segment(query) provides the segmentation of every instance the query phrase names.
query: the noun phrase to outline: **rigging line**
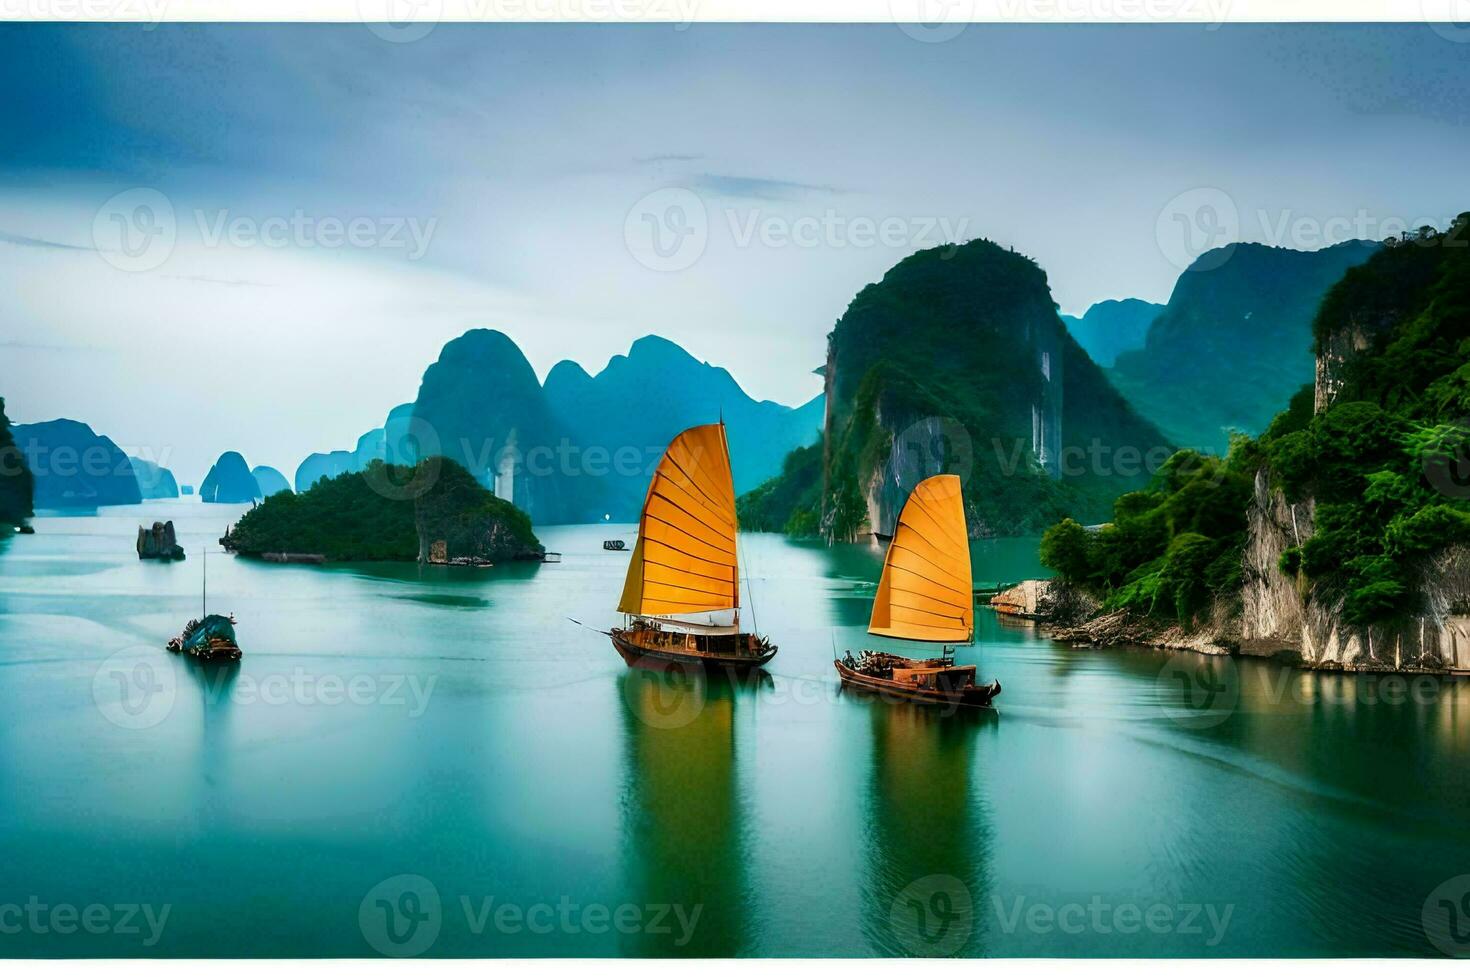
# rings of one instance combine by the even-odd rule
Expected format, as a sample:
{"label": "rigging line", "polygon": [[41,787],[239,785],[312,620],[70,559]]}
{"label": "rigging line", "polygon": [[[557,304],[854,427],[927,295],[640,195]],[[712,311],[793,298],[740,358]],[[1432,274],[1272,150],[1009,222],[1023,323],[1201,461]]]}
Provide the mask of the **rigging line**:
{"label": "rigging line", "polygon": [[[698,481],[693,477],[677,459],[670,455],[666,454],[665,458],[671,465],[685,480],[698,496],[702,497],[712,505],[710,509],[717,513],[726,507],[733,507],[734,499],[722,499],[718,500]],[[702,467],[698,467],[700,471],[711,482],[723,482],[723,476],[714,476]],[[666,476],[676,487],[681,485]],[[698,460],[693,460],[694,464],[698,466]]]}
{"label": "rigging line", "polygon": [[715,550],[727,550],[731,547],[728,543],[734,534],[734,530],[722,530],[703,521],[699,517],[680,506],[677,502],[662,494],[656,494],[653,499],[663,501],[678,512],[687,516],[705,530],[724,539],[724,541],[718,543],[709,541],[687,529],[679,526],[665,518],[648,511],[648,516],[672,529],[697,541]]}
{"label": "rigging line", "polygon": [[[718,567],[735,567],[736,562],[733,551],[728,561],[724,561],[709,559],[685,550],[665,541],[655,538],[647,538],[650,543],[666,548],[680,555]],[[661,521],[665,526],[672,527],[674,526]],[[689,535],[692,540],[700,540]]]}
{"label": "rigging line", "polygon": [[[929,557],[920,553],[908,545],[900,542],[896,533],[890,546],[890,551],[896,549],[905,551],[926,562],[944,574],[951,575],[958,581],[964,581],[957,573],[951,572]],[[937,546],[910,524],[901,523],[900,528],[906,527],[913,535],[917,537],[941,556],[947,554],[946,549]]]}
{"label": "rigging line", "polygon": [[[931,577],[918,569],[904,566],[895,566],[890,563],[886,566],[885,571],[891,569],[910,574],[939,588],[962,594],[971,591],[960,586],[943,582]],[[913,556],[938,569],[941,573],[948,574],[933,563],[907,548],[900,547],[896,549]],[[915,591],[910,588],[903,591]]]}
{"label": "rigging line", "polygon": [[[933,511],[929,507],[926,501],[921,497],[915,495],[910,497],[910,502],[916,504],[918,508],[953,545],[961,546],[962,542],[952,537],[947,529],[943,520]],[[968,540],[963,542],[964,547],[968,548]]]}

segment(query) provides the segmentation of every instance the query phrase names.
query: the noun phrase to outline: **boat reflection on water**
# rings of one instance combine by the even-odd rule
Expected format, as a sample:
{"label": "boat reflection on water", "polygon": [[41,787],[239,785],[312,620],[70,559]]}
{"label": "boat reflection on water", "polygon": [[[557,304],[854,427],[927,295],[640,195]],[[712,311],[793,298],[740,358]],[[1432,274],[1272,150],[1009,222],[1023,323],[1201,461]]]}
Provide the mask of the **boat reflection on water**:
{"label": "boat reflection on water", "polygon": [[619,901],[640,907],[644,928],[624,934],[619,952],[627,956],[731,957],[751,950],[755,909],[746,872],[746,839],[741,770],[738,766],[735,731],[742,687],[770,682],[769,676],[733,679],[696,669],[651,671],[635,668],[620,676],[625,762],[621,807],[623,880]]}
{"label": "boat reflection on water", "polygon": [[975,768],[977,741],[999,728],[997,713],[967,711],[946,715],[922,704],[877,704],[870,707],[872,763],[864,812],[865,825],[852,831],[866,853],[867,873],[863,889],[863,931],[876,955],[935,957],[983,954],[990,887],[993,829]]}

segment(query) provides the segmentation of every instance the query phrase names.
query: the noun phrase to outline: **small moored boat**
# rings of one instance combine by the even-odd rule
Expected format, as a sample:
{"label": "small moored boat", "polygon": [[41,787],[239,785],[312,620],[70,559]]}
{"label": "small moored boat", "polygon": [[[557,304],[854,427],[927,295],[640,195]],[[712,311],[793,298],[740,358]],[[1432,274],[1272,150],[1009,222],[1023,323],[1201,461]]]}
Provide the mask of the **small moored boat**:
{"label": "small moored boat", "polygon": [[725,428],[723,422],[689,428],[676,437],[664,454],[649,486],[618,610],[629,616],[622,627],[609,630],[614,647],[627,664],[645,667],[701,665],[744,671],[767,663],[778,651],[767,637],[741,630],[735,499]]}
{"label": "small moored boat", "polygon": [[940,658],[914,659],[879,651],[863,651],[855,658],[851,651],[834,663],[844,685],[893,698],[927,703],[988,707],[1002,689],[998,681],[977,685],[975,665],[955,665],[953,644],[973,642],[973,584],[960,481],[955,475],[941,475],[919,482],[905,504],[889,546],[873,606],[868,633],[872,635],[943,644]]}
{"label": "small moored boat", "polygon": [[238,661],[241,657],[241,651],[237,644],[234,628],[236,621],[233,616],[207,615],[202,620],[190,620],[179,635],[169,640],[165,647],[171,652],[182,653],[205,661]]}
{"label": "small moored boat", "polygon": [[238,646],[234,627],[237,622],[233,614],[226,616],[207,613],[207,549],[201,548],[201,619],[190,619],[179,635],[166,642],[167,651],[188,655],[203,661],[239,661],[243,653]]}
{"label": "small moored boat", "polygon": [[626,545],[622,539],[609,539],[604,541],[602,546],[604,550],[615,551],[621,551],[625,549]]}

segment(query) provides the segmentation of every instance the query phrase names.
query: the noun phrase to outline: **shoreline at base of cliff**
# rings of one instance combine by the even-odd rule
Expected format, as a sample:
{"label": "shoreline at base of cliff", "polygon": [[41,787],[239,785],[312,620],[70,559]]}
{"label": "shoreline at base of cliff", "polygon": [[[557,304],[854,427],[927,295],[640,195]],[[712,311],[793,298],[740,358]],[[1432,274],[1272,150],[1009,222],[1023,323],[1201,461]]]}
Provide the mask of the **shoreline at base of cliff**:
{"label": "shoreline at base of cliff", "polygon": [[1305,670],[1342,673],[1463,674],[1448,667],[1416,662],[1396,664],[1379,659],[1363,657],[1348,663],[1334,660],[1305,660],[1300,651],[1280,641],[1242,640],[1237,617],[1218,607],[1202,627],[1192,630],[1177,623],[1160,621],[1121,610],[1103,611],[1098,601],[1081,590],[1057,580],[1026,580],[990,599],[999,617],[1034,623],[1040,633],[1055,642],[1090,648],[1137,647],[1190,652],[1211,656],[1236,656],[1272,659]]}

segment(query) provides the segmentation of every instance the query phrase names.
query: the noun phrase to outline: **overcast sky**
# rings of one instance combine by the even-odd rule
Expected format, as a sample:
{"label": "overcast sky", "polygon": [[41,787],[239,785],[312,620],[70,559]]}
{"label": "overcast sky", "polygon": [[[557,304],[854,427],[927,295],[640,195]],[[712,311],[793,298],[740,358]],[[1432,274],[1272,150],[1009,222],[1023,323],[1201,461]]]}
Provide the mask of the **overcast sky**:
{"label": "overcast sky", "polygon": [[196,484],[216,454],[230,448],[291,475],[306,452],[346,447],[412,395],[442,344],[470,327],[497,327],[516,339],[541,376],[562,357],[596,371],[640,335],[658,333],[732,372],[752,396],[795,404],[817,394],[826,334],[856,292],[909,252],[952,239],[988,237],[1038,259],[1064,312],[1123,295],[1164,302],[1183,263],[1224,237],[1309,247],[1470,210],[1464,167],[1470,158],[1470,48],[1426,27],[971,26],[944,43],[922,43],[895,26],[439,26],[414,43],[389,43],[362,25],[94,27],[0,25],[0,390],[14,421],[76,417]]}

